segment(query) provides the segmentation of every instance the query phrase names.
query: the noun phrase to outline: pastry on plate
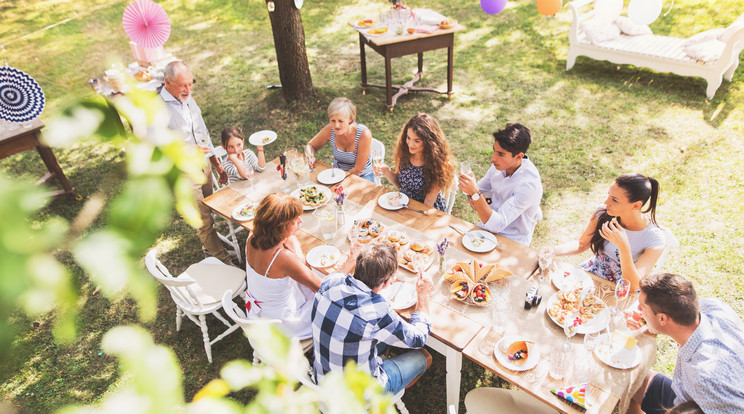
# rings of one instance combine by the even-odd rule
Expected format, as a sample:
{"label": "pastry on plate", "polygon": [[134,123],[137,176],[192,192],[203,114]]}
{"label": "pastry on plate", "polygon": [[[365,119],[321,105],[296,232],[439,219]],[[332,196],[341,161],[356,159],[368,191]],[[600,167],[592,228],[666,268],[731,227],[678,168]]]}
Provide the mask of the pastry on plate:
{"label": "pastry on plate", "polygon": [[516,341],[510,344],[507,349],[506,353],[507,359],[511,362],[516,365],[521,365],[525,363],[529,356],[529,352],[534,342],[526,341],[521,341]]}
{"label": "pastry on plate", "polygon": [[459,301],[463,301],[467,299],[469,295],[470,291],[470,284],[466,281],[462,280],[454,283],[453,284],[450,289],[450,293],[453,298]]}
{"label": "pastry on plate", "polygon": [[490,290],[487,285],[481,283],[477,283],[472,289],[471,295],[471,299],[474,304],[481,306],[486,306],[490,302],[491,296]]}

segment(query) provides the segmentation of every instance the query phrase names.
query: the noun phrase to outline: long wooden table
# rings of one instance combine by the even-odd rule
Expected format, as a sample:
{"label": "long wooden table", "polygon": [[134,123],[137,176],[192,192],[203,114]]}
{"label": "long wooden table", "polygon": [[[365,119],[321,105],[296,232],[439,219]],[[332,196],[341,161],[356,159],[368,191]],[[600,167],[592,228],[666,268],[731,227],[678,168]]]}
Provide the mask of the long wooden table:
{"label": "long wooden table", "polygon": [[[378,37],[369,37],[365,33],[367,29],[358,29],[359,35],[361,70],[361,84],[364,95],[368,86],[386,89],[386,106],[391,112],[398,97],[413,91],[431,92],[445,94],[450,98],[453,91],[454,33],[465,29],[463,25],[457,24],[449,29],[437,29],[432,34],[421,33],[394,35],[390,34]],[[413,87],[414,83],[418,81],[423,75],[423,52],[444,48],[448,49],[447,72],[447,91],[441,91],[431,88]],[[393,85],[392,80],[392,59],[417,53],[417,72],[412,80],[402,85]],[[368,83],[365,45],[378,53],[385,59],[385,85]],[[394,87],[398,91],[394,96],[391,92]]]}
{"label": "long wooden table", "polygon": [[[464,248],[461,235],[449,225],[468,231],[475,228],[472,224],[412,200],[409,206],[427,211],[427,215],[408,209],[393,211],[386,210],[377,205],[377,198],[389,190],[350,174],[341,183],[348,195],[346,203],[346,224],[328,244],[336,246],[343,252],[349,250],[348,229],[354,219],[373,218],[383,223],[387,228],[405,231],[411,239],[437,243],[446,238],[454,243],[447,251],[448,267],[458,262],[474,258],[482,262],[494,263],[512,272],[514,276],[504,279],[511,289],[512,317],[507,334],[538,332],[540,337],[549,338],[540,344],[543,357],[549,355],[550,348],[565,339],[562,329],[553,323],[546,315],[544,307],[547,300],[556,290],[547,283],[540,287],[544,299],[539,308],[528,311],[522,310],[525,294],[532,282],[527,279],[537,267],[537,251],[502,237],[497,238],[504,247],[485,253],[474,253]],[[528,383],[523,374],[506,369],[497,362],[491,350],[481,351],[483,340],[493,340],[491,307],[476,307],[457,302],[449,298],[449,282],[444,281],[436,263],[427,270],[435,285],[430,308],[433,326],[427,345],[446,358],[447,406],[459,407],[462,354],[561,412],[566,413],[581,412],[577,408],[550,393],[550,388],[569,385],[567,381],[555,382],[546,377],[535,383]],[[640,384],[641,374],[652,365],[655,355],[655,342],[649,338],[641,338],[640,344],[644,355],[644,361],[636,369],[623,371],[603,366],[602,377],[593,382],[590,388],[593,405],[587,412],[595,413],[611,413],[622,397],[630,395]],[[276,160],[267,164],[263,173],[256,173],[255,186],[252,190],[246,181],[236,182],[206,198],[203,202],[220,215],[230,219],[234,208],[250,199],[259,200],[269,193],[278,191],[284,186],[276,170]],[[310,211],[303,214],[303,225],[297,235],[306,251],[325,242],[320,238],[319,224]],[[413,283],[415,275],[401,268],[397,279]],[[318,161],[310,178],[315,184],[317,174],[330,166]],[[573,338],[574,348],[581,350],[581,334]],[[253,222],[235,222],[251,231]],[[410,309],[399,312],[404,317],[410,317]],[[604,293],[608,292],[607,284],[599,283]],[[294,178],[290,178],[292,189],[297,187]],[[319,274],[327,273],[316,269]]]}

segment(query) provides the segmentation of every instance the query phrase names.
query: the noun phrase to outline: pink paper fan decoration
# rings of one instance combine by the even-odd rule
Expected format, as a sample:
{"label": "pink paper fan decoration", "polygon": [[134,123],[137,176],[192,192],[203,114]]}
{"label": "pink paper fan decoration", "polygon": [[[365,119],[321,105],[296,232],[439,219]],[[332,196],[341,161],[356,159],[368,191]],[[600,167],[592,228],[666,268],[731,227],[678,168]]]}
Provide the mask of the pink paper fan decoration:
{"label": "pink paper fan decoration", "polygon": [[171,28],[169,19],[167,14],[163,8],[152,0],[136,0],[127,6],[123,14],[122,22],[125,31],[129,38],[138,45],[147,48],[155,48],[163,45],[169,37]]}

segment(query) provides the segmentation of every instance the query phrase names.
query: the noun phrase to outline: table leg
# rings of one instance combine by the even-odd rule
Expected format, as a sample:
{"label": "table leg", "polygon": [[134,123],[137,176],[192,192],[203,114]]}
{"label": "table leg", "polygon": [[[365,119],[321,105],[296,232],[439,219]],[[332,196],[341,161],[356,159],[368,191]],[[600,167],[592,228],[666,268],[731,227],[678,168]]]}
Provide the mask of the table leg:
{"label": "table leg", "polygon": [[423,52],[419,53],[418,52],[418,56],[417,63],[418,73],[423,73]]}
{"label": "table leg", "polygon": [[392,111],[394,105],[392,101],[392,78],[391,57],[386,54],[385,57],[385,66],[386,88],[386,102],[388,110]]}
{"label": "table leg", "polygon": [[446,361],[446,377],[447,399],[447,406],[453,406],[455,410],[455,414],[457,414],[459,406],[461,375],[462,359],[462,353],[430,335],[427,340],[427,345],[435,351],[445,357]]}
{"label": "table leg", "polygon": [[453,65],[454,61],[453,54],[453,43],[454,35],[448,48],[448,59],[447,82],[447,86],[448,84],[447,93],[448,99],[450,99],[452,94],[453,80]]}
{"label": "table leg", "polygon": [[366,96],[367,80],[367,75],[366,56],[365,45],[363,37],[360,32],[359,36],[360,52],[361,74],[361,78],[362,94]]}
{"label": "table leg", "polygon": [[446,372],[447,395],[447,405],[449,406],[454,405],[456,414],[459,406],[462,359],[462,353],[448,347],[446,353]]}
{"label": "table leg", "polygon": [[56,158],[49,147],[41,145],[35,147],[46,166],[48,171],[60,182],[64,190],[63,194],[71,194],[74,192],[74,188],[70,184],[63,172]]}

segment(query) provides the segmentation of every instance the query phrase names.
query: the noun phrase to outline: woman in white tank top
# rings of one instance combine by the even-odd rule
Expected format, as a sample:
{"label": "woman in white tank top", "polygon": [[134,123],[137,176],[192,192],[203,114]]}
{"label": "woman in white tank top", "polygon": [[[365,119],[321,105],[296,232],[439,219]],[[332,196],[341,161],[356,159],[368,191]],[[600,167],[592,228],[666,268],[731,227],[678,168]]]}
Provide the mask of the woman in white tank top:
{"label": "woman in white tank top", "polygon": [[[314,294],[320,287],[321,280],[305,263],[304,255],[298,239],[295,235],[301,226],[303,209],[301,202],[287,194],[273,193],[263,199],[257,208],[254,220],[254,231],[247,239],[246,252],[247,296],[246,309],[250,318],[282,319],[281,328],[289,335],[303,339],[312,337],[310,313],[312,309]],[[347,271],[351,269],[353,262],[349,261],[341,267]]]}

